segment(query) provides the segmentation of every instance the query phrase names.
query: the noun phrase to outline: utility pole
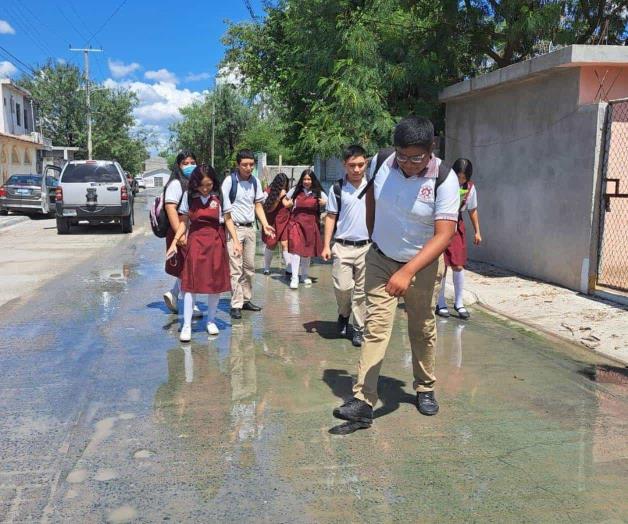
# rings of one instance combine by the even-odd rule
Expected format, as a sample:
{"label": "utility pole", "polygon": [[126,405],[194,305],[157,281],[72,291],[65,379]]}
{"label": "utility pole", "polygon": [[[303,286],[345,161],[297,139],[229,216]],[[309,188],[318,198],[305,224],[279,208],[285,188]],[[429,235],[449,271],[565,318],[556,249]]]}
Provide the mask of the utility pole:
{"label": "utility pole", "polygon": [[92,160],[92,123],[91,112],[90,89],[89,66],[89,52],[102,52],[102,49],[90,48],[70,48],[70,51],[80,52],[84,52],[84,73],[86,94],[87,116],[88,142],[87,146],[88,150],[88,160]]}
{"label": "utility pole", "polygon": [[211,130],[211,165],[213,169],[214,167],[215,141],[215,100],[213,100],[212,103],[212,107]]}

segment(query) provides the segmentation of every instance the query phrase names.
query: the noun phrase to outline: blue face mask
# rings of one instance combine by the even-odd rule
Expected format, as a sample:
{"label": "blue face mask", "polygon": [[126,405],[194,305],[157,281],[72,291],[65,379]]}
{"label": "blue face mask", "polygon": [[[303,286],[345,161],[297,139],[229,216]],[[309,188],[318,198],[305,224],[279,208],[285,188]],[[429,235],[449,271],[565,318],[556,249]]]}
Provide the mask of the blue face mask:
{"label": "blue face mask", "polygon": [[187,178],[189,178],[196,167],[196,165],[187,165],[183,167],[182,170],[183,175]]}

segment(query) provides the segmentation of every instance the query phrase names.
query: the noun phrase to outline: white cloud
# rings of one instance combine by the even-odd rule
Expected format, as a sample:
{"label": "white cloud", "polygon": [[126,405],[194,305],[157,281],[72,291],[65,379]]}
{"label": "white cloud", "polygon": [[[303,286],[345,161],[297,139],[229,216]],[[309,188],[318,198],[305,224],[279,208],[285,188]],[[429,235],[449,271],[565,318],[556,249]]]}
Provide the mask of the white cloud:
{"label": "white cloud", "polygon": [[121,61],[114,60],[108,59],[108,66],[111,73],[114,78],[121,78],[127,76],[137,70],[141,68],[140,64],[134,62],[129,64],[125,64]]}
{"label": "white cloud", "polygon": [[0,19],[0,34],[15,34],[15,30],[14,29],[7,21],[3,20]]}
{"label": "white cloud", "polygon": [[190,73],[184,78],[188,82],[192,82],[210,79],[212,76],[210,73],[206,72],[196,74],[194,73]]}
{"label": "white cloud", "polygon": [[179,81],[175,74],[171,72],[164,68],[154,71],[146,71],[145,78],[149,80],[154,80],[158,82],[173,84],[177,84]]}
{"label": "white cloud", "polygon": [[17,68],[10,62],[6,61],[0,61],[0,77],[4,76],[5,77],[9,77],[16,73],[17,72]]}
{"label": "white cloud", "polygon": [[65,59],[61,58],[57,58],[57,60],[56,60],[58,64],[63,65],[67,64],[67,61]]}

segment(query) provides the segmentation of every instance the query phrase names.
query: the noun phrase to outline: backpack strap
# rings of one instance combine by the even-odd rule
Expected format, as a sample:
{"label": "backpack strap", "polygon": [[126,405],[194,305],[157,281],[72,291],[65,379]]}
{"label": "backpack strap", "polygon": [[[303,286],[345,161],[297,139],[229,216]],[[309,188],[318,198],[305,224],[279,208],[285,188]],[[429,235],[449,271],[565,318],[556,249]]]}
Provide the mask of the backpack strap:
{"label": "backpack strap", "polygon": [[344,183],[344,178],[341,178],[336,181],[332,186],[333,192],[335,196],[337,204],[337,213],[338,217],[340,215],[341,207],[341,195],[342,187]]}
{"label": "backpack strap", "polygon": [[377,173],[385,161],[395,151],[394,147],[388,147],[380,150],[377,154],[377,158],[372,178],[367,182],[367,184],[357,197],[360,199],[362,199],[366,193],[373,184],[375,180]]}
{"label": "backpack strap", "polygon": [[435,183],[434,194],[434,199],[436,199],[438,189],[445,181],[449,175],[451,168],[447,165],[445,165],[444,160],[440,162],[438,176]]}
{"label": "backpack strap", "polygon": [[230,176],[231,178],[231,188],[229,194],[229,199],[231,203],[232,204],[233,204],[236,198],[237,192],[238,180],[237,176],[235,172],[232,172]]}

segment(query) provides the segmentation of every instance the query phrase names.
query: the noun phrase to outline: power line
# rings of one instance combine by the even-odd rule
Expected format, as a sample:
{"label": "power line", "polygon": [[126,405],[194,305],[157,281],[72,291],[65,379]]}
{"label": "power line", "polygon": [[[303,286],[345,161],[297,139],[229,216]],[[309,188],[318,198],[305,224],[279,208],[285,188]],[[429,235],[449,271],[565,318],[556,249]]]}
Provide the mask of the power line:
{"label": "power line", "polygon": [[115,16],[127,2],[129,0],[123,0],[107,19],[105,21],[90,37],[87,42],[88,44],[93,40],[95,36],[101,32],[106,26]]}
{"label": "power line", "polygon": [[9,6],[5,6],[5,13],[9,15],[8,19],[13,22],[14,25],[24,32],[25,35],[42,51],[44,55],[49,55],[53,54],[50,49],[45,46],[45,45],[33,30],[27,24],[23,22],[22,17],[17,11],[13,11]]}
{"label": "power line", "polygon": [[[30,76],[35,75],[36,73],[34,69],[30,66],[22,61],[5,48],[2,46],[0,46],[0,51],[2,51],[5,55],[6,56],[11,58],[26,68],[31,73],[26,73]],[[15,66],[18,67],[20,66]]]}

